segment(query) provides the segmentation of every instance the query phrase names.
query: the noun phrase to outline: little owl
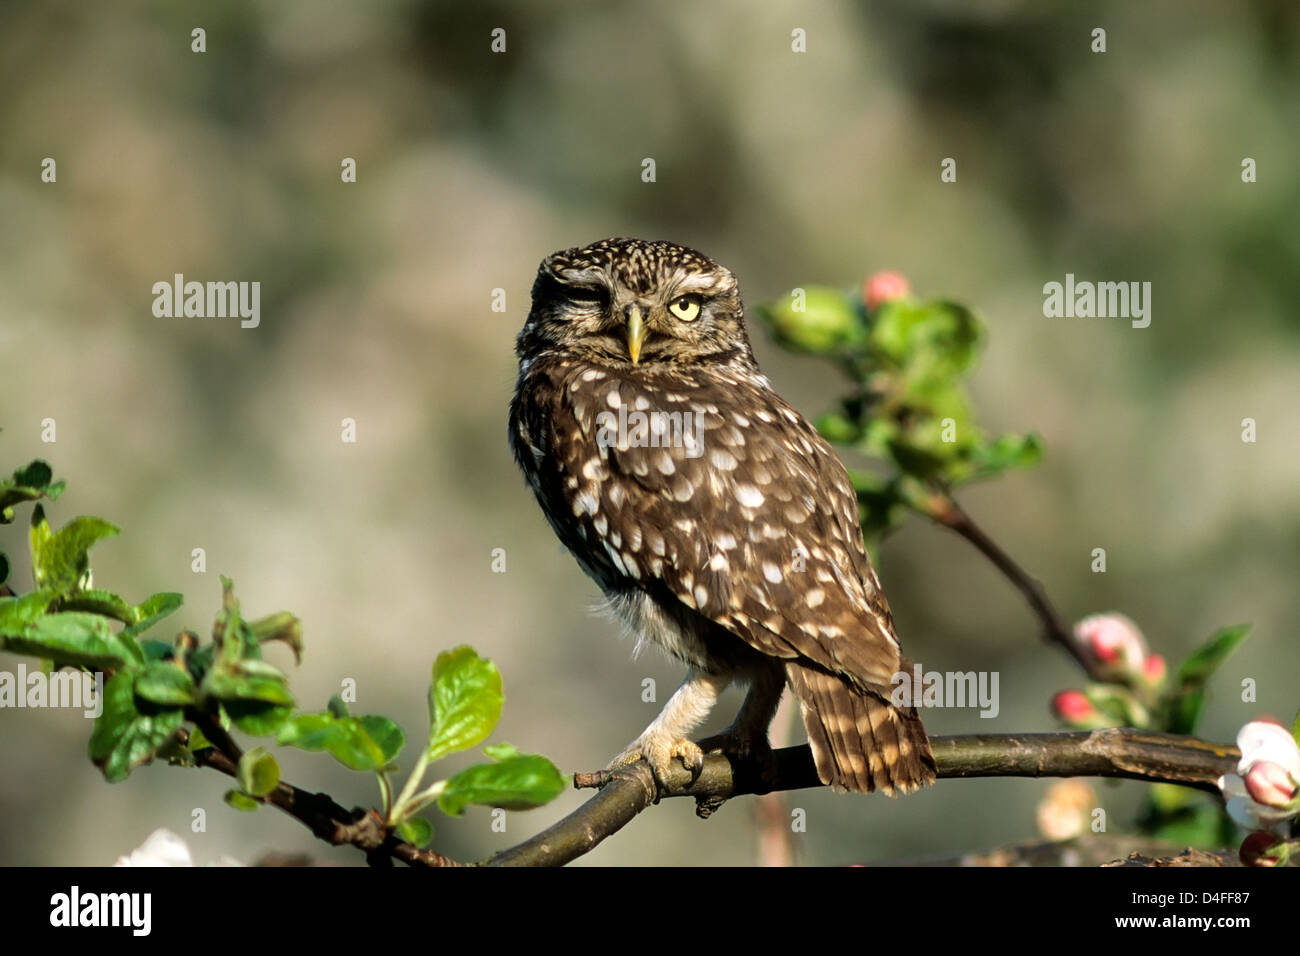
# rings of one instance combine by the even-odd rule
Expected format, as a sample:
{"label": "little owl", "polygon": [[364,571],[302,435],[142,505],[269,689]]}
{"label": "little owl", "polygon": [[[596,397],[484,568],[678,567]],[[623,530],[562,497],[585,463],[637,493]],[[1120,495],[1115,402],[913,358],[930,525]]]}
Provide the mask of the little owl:
{"label": "little owl", "polygon": [[[750,759],[770,756],[767,732],[786,683],[798,698],[820,781],[840,790],[908,792],[935,780],[935,762],[917,711],[890,704],[891,678],[912,666],[901,654],[889,607],[863,545],[857,499],[845,468],[820,434],[774,391],[752,357],[736,276],[706,256],[670,242],[617,238],[554,253],[542,261],[532,291],[532,307],[517,341],[519,376],[510,410],[509,437],[514,455],[554,531],[641,643],[655,642],[688,665],[687,677],[659,715],[610,767],[645,759],[662,786],[675,758],[697,775],[706,749]],[[701,747],[687,737],[734,679],[751,687],[733,726]]]}

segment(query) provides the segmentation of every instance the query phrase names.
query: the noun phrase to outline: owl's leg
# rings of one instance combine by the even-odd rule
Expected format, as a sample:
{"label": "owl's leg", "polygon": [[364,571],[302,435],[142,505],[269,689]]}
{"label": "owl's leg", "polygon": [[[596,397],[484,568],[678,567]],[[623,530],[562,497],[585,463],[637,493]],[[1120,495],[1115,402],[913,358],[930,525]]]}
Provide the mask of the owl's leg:
{"label": "owl's leg", "polygon": [[721,693],[731,682],[731,674],[714,674],[691,668],[684,682],[666,704],[661,713],[629,747],[609,764],[609,769],[625,766],[644,758],[650,766],[656,780],[662,788],[667,786],[672,760],[678,757],[695,778],[703,768],[703,750],[688,738],[688,734],[706,718]]}
{"label": "owl's leg", "polygon": [[767,757],[770,753],[768,733],[785,688],[785,677],[781,665],[774,661],[771,666],[758,667],[750,676],[751,685],[742,707],[732,725],[719,734],[698,742],[705,753],[724,753],[744,760]]}

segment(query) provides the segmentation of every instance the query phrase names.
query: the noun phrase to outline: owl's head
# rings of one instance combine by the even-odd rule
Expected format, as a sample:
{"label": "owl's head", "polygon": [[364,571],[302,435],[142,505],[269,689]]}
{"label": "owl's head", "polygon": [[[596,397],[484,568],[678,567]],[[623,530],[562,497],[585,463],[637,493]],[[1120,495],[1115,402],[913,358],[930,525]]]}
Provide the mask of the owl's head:
{"label": "owl's head", "polygon": [[701,253],[671,242],[610,237],[588,246],[555,252],[542,261],[532,291],[532,307],[516,348],[521,358],[535,356],[546,350],[559,350],[603,364],[652,366],[658,364],[754,362],[743,324],[743,311],[736,278],[731,271]]}

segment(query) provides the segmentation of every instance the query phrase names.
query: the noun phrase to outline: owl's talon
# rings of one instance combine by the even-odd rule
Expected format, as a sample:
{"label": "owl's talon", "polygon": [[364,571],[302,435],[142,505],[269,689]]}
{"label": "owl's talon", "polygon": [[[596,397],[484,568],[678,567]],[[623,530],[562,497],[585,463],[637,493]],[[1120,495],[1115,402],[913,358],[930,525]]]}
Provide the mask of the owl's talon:
{"label": "owl's talon", "polygon": [[774,783],[777,777],[774,753],[766,736],[758,737],[729,729],[719,734],[700,741],[699,745],[703,752],[709,754],[720,754],[726,756],[736,765],[748,765],[757,769],[761,779],[769,783]]}
{"label": "owl's talon", "polygon": [[648,763],[658,786],[661,790],[669,790],[673,759],[678,759],[690,774],[692,783],[698,778],[703,768],[704,754],[698,745],[687,739],[675,739],[658,735],[640,738],[610,762],[608,769],[613,770],[632,764],[643,759]]}

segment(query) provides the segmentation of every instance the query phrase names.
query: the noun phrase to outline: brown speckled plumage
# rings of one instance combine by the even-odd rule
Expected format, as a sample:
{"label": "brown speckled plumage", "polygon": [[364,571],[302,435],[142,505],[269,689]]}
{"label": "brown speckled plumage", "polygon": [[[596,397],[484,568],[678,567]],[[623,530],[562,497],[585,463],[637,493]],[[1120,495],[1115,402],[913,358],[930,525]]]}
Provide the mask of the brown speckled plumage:
{"label": "brown speckled plumage", "polygon": [[797,694],[821,780],[843,790],[905,792],[934,780],[934,760],[917,713],[890,705],[891,677],[911,665],[901,654],[889,608],[863,545],[856,497],[842,463],[814,428],[771,389],[752,357],[735,276],[709,258],[673,243],[610,239],[553,254],[543,261],[533,288],[533,307],[518,340],[520,374],[510,413],[510,439],[516,458],[555,532],[639,639],[660,644],[691,667],[687,681],[661,715],[615,763],[646,757],[660,777],[669,759],[698,763],[700,751],[684,738],[732,678],[753,685],[740,715],[719,746],[742,755],[766,749],[767,728],[785,683]]}

